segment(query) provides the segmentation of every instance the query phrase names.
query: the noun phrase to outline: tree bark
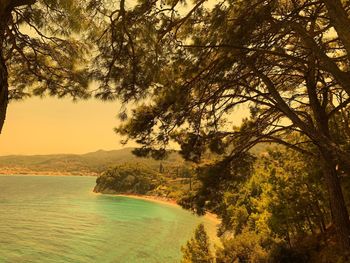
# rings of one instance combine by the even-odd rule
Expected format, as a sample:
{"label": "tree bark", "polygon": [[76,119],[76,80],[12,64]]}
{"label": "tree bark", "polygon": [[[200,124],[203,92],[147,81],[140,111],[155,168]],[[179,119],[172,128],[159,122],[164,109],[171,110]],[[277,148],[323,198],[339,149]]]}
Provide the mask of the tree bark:
{"label": "tree bark", "polygon": [[350,250],[350,223],[349,214],[345,202],[342,191],[340,182],[336,168],[336,164],[332,160],[332,154],[327,153],[327,150],[320,148],[322,157],[323,165],[324,175],[328,190],[330,205],[331,205],[332,219],[335,226],[338,239],[343,251],[348,253]]}
{"label": "tree bark", "polygon": [[5,32],[9,15],[9,13],[4,10],[0,10],[0,134],[2,131],[2,129],[5,121],[7,109],[8,101],[8,73],[3,51],[4,50]]}
{"label": "tree bark", "polygon": [[349,72],[345,72],[341,70],[335,62],[322,50],[313,37],[303,26],[297,23],[291,23],[290,25],[293,30],[298,33],[307,48],[309,48],[314,53],[321,63],[320,64],[321,68],[328,72],[332,74],[332,75],[347,93],[350,96],[350,76]]}
{"label": "tree bark", "polygon": [[8,73],[6,65],[3,56],[2,52],[0,50],[0,134],[2,131],[2,129],[5,121],[7,109],[8,101]]}
{"label": "tree bark", "polygon": [[323,0],[326,6],[330,20],[336,31],[345,48],[347,52],[348,58],[350,55],[350,30],[349,26],[350,24],[350,20],[346,11],[340,0]]}
{"label": "tree bark", "polygon": [[35,4],[36,0],[0,0],[0,134],[1,134],[6,117],[7,108],[8,102],[8,72],[5,59],[3,49],[4,51],[4,45],[6,40],[5,33],[9,19],[11,18],[11,13],[14,8],[22,6]]}
{"label": "tree bark", "polygon": [[333,222],[335,226],[339,243],[345,253],[350,252],[350,225],[349,214],[345,202],[337,170],[336,168],[340,160],[337,155],[331,148],[332,145],[336,146],[333,142],[331,136],[329,124],[329,119],[326,112],[326,108],[320,103],[317,92],[317,82],[316,60],[314,56],[311,56],[309,60],[309,71],[305,74],[307,92],[309,97],[310,104],[315,120],[316,130],[320,138],[324,138],[324,140],[317,139],[315,142],[320,152],[323,163],[323,170],[329,196],[333,218]]}

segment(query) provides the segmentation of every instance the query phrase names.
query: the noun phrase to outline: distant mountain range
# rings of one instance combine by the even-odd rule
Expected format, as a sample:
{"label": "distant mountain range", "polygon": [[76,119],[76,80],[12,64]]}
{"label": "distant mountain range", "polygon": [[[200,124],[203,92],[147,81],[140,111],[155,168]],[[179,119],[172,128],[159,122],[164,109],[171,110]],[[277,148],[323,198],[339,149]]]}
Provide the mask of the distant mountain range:
{"label": "distant mountain range", "polygon": [[166,160],[158,161],[148,158],[140,158],[133,155],[132,152],[133,148],[124,148],[124,149],[108,151],[101,150],[85,154],[63,154],[41,155],[18,155],[0,156],[0,174],[30,174],[65,175],[97,175],[99,174],[108,168],[121,164],[131,163],[136,164],[138,163],[149,166],[157,170],[161,163],[165,166],[181,166],[184,162],[179,154],[175,152],[170,154],[170,155]]}
{"label": "distant mountain range", "polygon": [[[0,174],[16,174],[61,175],[97,175],[109,168],[122,164],[136,164],[145,165],[153,169],[158,170],[161,163],[167,170],[173,170],[185,165],[185,162],[178,152],[172,152],[166,160],[158,161],[151,158],[140,158],[132,154],[133,147],[132,147],[109,151],[101,150],[94,152],[78,155],[80,154],[62,154],[40,155],[16,155],[0,156]],[[269,148],[270,144],[262,144],[254,147],[250,152],[258,156]]]}

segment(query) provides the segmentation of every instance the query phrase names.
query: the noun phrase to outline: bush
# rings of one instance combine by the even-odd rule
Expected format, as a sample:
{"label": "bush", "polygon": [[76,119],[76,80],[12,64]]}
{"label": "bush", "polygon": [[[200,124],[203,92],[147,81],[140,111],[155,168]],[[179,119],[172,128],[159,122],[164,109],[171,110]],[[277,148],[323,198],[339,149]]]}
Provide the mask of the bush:
{"label": "bush", "polygon": [[216,262],[219,263],[235,262],[244,263],[246,262],[253,263],[267,262],[268,258],[268,253],[265,249],[263,245],[266,241],[259,235],[254,232],[251,232],[247,230],[243,230],[243,232],[235,237],[223,240],[223,248],[217,250],[217,258]]}

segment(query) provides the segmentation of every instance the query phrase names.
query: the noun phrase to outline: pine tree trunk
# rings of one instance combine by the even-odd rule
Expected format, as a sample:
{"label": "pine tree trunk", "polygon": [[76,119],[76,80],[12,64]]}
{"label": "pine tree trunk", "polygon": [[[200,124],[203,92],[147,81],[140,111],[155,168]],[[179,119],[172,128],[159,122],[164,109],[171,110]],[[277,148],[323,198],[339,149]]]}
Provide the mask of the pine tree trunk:
{"label": "pine tree trunk", "polygon": [[350,57],[350,30],[349,28],[350,20],[347,13],[345,8],[343,5],[341,0],[323,0],[326,6],[331,22],[335,29],[345,48],[347,52],[348,57]]}
{"label": "pine tree trunk", "polygon": [[0,0],[0,134],[2,131],[6,116],[8,101],[8,72],[5,59],[3,49],[4,51],[4,46],[6,39],[5,33],[9,19],[11,19],[11,12],[17,7],[35,4],[36,0]]}
{"label": "pine tree trunk", "polygon": [[332,161],[331,154],[327,154],[324,150],[322,153],[323,160],[323,167],[325,180],[327,185],[332,215],[332,219],[336,229],[338,240],[344,252],[350,252],[350,225],[349,214],[345,202],[341,187],[340,181],[336,169],[336,165]]}
{"label": "pine tree trunk", "polygon": [[0,0],[0,134],[1,134],[5,120],[8,102],[8,73],[6,63],[4,56],[4,46],[6,39],[5,33],[8,21],[10,17],[11,13],[10,9],[8,7],[8,1],[4,0]]}
{"label": "pine tree trunk", "polygon": [[3,56],[2,52],[0,50],[0,134],[1,132],[5,121],[8,102],[8,73],[6,65]]}

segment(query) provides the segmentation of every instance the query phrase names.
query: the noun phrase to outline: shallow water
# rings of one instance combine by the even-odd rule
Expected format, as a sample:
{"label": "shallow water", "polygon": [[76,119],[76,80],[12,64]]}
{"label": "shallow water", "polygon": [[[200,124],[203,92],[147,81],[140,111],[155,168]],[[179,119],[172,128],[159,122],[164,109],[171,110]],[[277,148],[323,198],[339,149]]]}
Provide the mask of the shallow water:
{"label": "shallow water", "polygon": [[91,262],[98,263],[111,262],[132,263],[145,262],[150,263],[157,262],[164,263],[179,262],[181,255],[180,248],[192,235],[195,228],[200,222],[204,222],[210,231],[214,231],[214,223],[195,216],[186,211],[174,206],[125,197],[97,195],[92,193],[96,178],[92,177],[19,176],[0,176],[0,262],[48,262]]}

